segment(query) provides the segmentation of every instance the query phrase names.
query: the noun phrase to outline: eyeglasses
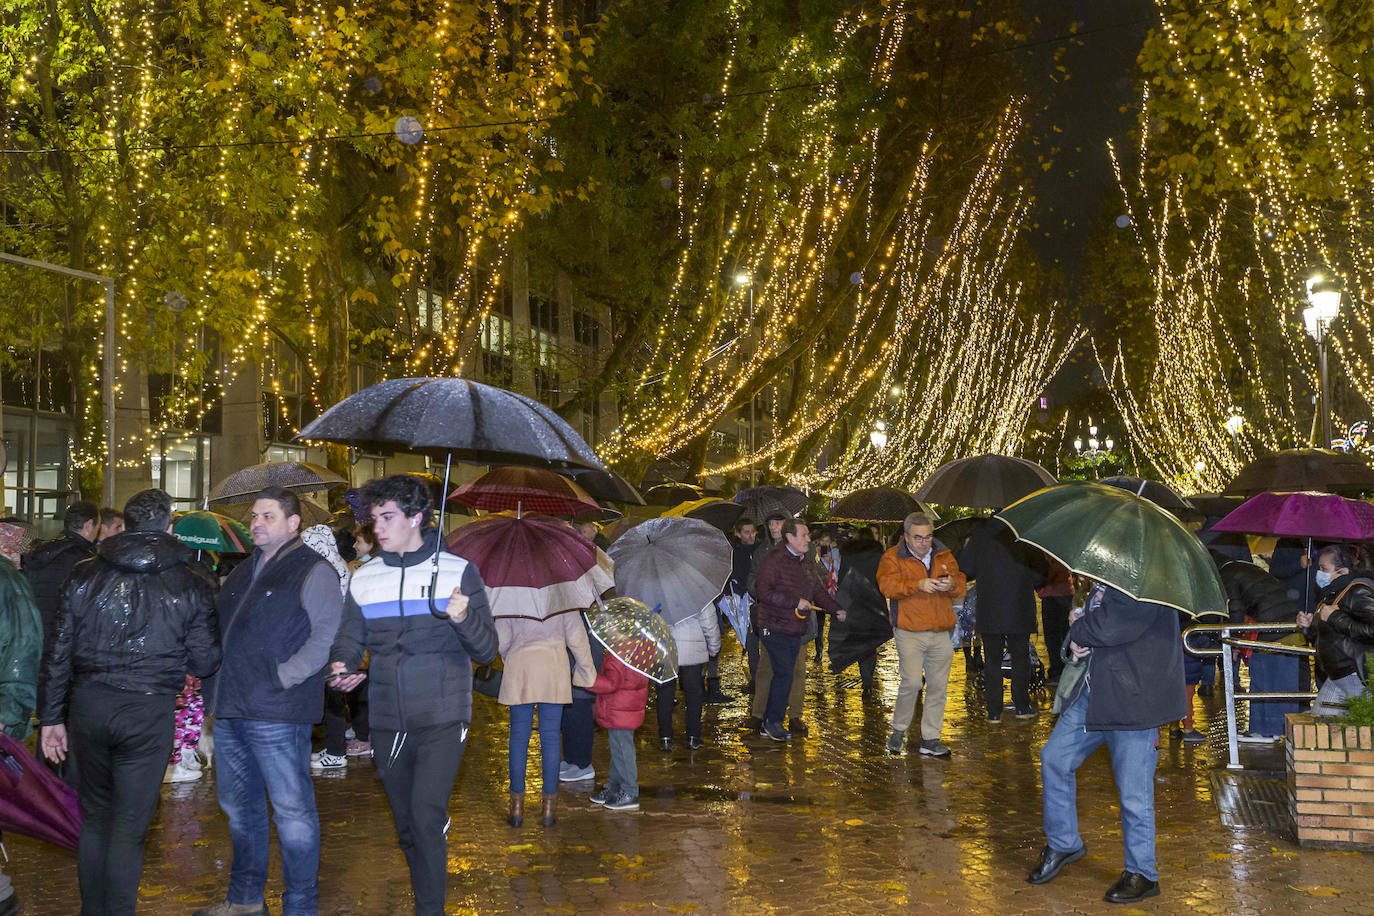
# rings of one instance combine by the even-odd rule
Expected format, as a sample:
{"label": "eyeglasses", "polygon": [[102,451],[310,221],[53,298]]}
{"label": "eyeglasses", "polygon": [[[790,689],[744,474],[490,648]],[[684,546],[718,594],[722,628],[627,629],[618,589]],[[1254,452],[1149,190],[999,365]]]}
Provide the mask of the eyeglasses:
{"label": "eyeglasses", "polygon": [[908,537],[915,541],[933,541],[933,535],[922,536],[916,535],[908,535]]}

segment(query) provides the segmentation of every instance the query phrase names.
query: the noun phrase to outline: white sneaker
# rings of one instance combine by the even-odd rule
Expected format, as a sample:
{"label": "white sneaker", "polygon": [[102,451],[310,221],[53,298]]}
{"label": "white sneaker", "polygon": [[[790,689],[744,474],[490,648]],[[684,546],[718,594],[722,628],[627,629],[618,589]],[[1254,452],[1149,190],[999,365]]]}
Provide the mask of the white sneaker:
{"label": "white sneaker", "polygon": [[164,783],[178,783],[198,780],[203,776],[198,760],[193,766],[189,761],[195,759],[193,754],[184,753],[181,761],[169,767],[164,778]]}
{"label": "white sneaker", "polygon": [[347,763],[347,757],[342,755],[331,755],[326,751],[322,751],[312,755],[311,760],[311,768],[315,770],[338,768],[346,767]]}

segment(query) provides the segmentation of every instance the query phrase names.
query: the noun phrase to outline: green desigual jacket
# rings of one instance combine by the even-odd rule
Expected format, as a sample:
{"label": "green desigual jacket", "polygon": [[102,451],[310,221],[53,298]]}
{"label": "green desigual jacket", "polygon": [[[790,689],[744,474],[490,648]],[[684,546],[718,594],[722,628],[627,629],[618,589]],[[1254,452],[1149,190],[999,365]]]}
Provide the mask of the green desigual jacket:
{"label": "green desigual jacket", "polygon": [[42,648],[42,627],[40,615],[27,579],[7,560],[0,557],[0,720],[8,734],[21,741],[27,736],[35,703]]}

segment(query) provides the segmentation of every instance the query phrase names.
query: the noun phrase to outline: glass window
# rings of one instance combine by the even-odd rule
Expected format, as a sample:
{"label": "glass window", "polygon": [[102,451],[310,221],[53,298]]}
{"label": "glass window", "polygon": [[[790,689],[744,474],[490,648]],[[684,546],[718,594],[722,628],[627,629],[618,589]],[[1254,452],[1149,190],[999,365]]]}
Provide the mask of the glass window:
{"label": "glass window", "polygon": [[152,457],[152,473],[157,485],[172,497],[174,508],[180,510],[200,508],[210,488],[210,442],[209,437],[172,432],[159,436],[159,447]]}
{"label": "glass window", "polygon": [[73,484],[70,456],[72,446],[70,422],[63,417],[25,411],[6,411],[4,443],[7,461],[3,476],[3,501],[6,512],[30,522],[59,519],[67,503],[77,496]]}

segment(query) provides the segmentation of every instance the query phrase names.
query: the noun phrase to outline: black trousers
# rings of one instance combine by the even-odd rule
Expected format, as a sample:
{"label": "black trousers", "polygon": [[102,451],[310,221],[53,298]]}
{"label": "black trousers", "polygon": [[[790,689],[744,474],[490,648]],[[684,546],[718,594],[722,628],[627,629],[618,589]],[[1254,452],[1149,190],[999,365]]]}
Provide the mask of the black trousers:
{"label": "black trousers", "polygon": [[469,723],[450,723],[401,733],[376,728],[372,733],[374,766],[382,782],[391,808],[400,846],[410,869],[417,916],[443,916],[447,882],[447,835],[450,822],[448,811],[451,794],[466,744]]}
{"label": "black trousers", "polygon": [[325,687],[325,727],[326,733],[325,748],[327,753],[336,756],[343,756],[347,750],[345,734],[351,717],[356,739],[360,741],[368,741],[370,737],[368,715],[367,690],[368,683],[365,679],[354,691],[344,692]]}
{"label": "black trousers", "polygon": [[145,695],[96,684],[78,684],[72,694],[68,717],[69,746],[75,746],[79,775],[79,800],[85,816],[78,847],[78,873],[83,916],[131,916],[135,913],[147,832],[157,808],[160,791],[172,749],[175,726],[175,695]]}
{"label": "black trousers", "polygon": [[823,657],[823,639],[825,632],[826,622],[828,615],[824,613],[817,613],[817,633],[815,641],[814,656],[817,662],[820,663]]}
{"label": "black trousers", "polygon": [[1031,710],[1028,685],[1030,669],[1029,656],[1029,637],[1025,634],[981,634],[984,654],[984,692],[988,718],[1000,717],[1003,707],[1003,681],[1002,666],[1004,649],[1011,654],[1011,691],[1013,703],[1018,712]]}
{"label": "black trousers", "polygon": [[703,664],[680,666],[677,681],[671,681],[657,686],[656,711],[660,738],[673,738],[673,717],[675,693],[680,683],[686,699],[686,734],[688,738],[701,738],[701,721],[704,698]]}
{"label": "black trousers", "polygon": [[1044,638],[1049,658],[1047,669],[1049,679],[1056,679],[1060,676],[1064,664],[1061,652],[1061,648],[1069,629],[1068,616],[1071,610],[1072,596],[1050,596],[1041,598],[1041,615]]}

